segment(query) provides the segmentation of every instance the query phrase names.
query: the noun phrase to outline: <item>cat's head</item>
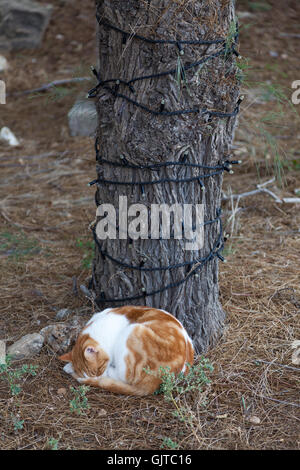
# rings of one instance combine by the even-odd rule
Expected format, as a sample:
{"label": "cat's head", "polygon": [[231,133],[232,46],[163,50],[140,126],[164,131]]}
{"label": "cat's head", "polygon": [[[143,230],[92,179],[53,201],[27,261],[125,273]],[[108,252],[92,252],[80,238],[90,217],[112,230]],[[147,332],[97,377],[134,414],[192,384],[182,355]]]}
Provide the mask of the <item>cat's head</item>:
{"label": "cat's head", "polygon": [[68,365],[64,369],[66,372],[78,377],[98,377],[103,374],[107,366],[109,359],[109,357],[96,341],[92,339],[88,334],[79,336],[72,350],[58,357],[63,361],[68,362]]}

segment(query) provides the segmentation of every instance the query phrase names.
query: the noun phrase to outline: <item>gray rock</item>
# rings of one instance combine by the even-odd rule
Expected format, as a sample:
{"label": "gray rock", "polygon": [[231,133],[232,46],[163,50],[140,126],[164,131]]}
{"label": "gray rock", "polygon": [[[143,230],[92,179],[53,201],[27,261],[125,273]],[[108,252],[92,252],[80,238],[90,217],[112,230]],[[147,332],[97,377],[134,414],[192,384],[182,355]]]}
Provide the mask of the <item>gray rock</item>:
{"label": "gray rock", "polygon": [[55,320],[61,321],[67,319],[72,313],[71,309],[65,308],[58,311],[55,317]]}
{"label": "gray rock", "polygon": [[98,124],[98,120],[96,108],[94,101],[80,96],[71,109],[68,114],[69,126],[70,134],[72,137],[77,136],[89,137],[94,135]]}
{"label": "gray rock", "polygon": [[71,322],[58,323],[49,325],[44,328],[40,331],[40,334],[43,335],[45,344],[55,353],[59,355],[69,351],[75,342],[79,333],[85,324],[86,322],[82,318],[74,317]]}
{"label": "gray rock", "polygon": [[31,333],[33,334],[28,334],[24,336],[19,340],[7,348],[7,354],[10,355],[12,360],[19,360],[32,357],[32,356],[37,355],[40,351],[44,343],[44,338],[41,334],[37,333]]}
{"label": "gray rock", "polygon": [[43,5],[32,0],[0,0],[0,49],[9,50],[31,48],[39,47],[46,29],[50,20],[53,6],[49,5]]}

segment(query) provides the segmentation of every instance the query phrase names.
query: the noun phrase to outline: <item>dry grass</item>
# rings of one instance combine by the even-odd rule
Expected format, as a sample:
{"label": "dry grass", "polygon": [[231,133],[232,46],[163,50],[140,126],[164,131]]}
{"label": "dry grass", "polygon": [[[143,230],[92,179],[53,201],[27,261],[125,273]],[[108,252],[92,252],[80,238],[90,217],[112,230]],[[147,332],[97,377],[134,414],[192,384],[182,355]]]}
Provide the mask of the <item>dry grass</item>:
{"label": "dry grass", "polygon": [[[233,233],[226,246],[227,263],[220,266],[220,283],[222,303],[227,313],[226,328],[220,342],[206,354],[214,366],[214,372],[209,374],[212,383],[201,393],[192,392],[180,405],[189,409],[191,419],[190,424],[180,422],[173,414],[172,404],[165,401],[161,395],[143,398],[123,397],[91,389],[87,394],[90,409],[81,415],[73,414],[68,407],[73,393],[68,387],[72,384],[54,354],[46,348],[30,362],[39,366],[37,376],[27,378],[18,397],[13,399],[5,382],[0,381],[0,449],[47,449],[54,438],[59,449],[158,449],[168,437],[181,449],[300,449],[299,370],[292,362],[292,341],[300,339],[299,324],[300,295],[299,282],[299,206],[279,203],[264,193],[240,200],[234,218],[230,201],[224,203],[224,219],[228,220],[227,231]],[[0,189],[1,243],[0,255],[1,301],[0,338],[10,343],[51,323],[58,309],[68,307],[78,312],[85,306],[84,316],[88,319],[94,308],[80,291],[76,295],[73,290],[74,275],[78,285],[86,283],[91,273],[82,264],[85,251],[77,246],[77,239],[90,240],[88,225],[94,218],[93,191],[85,185],[94,178],[95,165],[92,139],[73,139],[68,136],[66,115],[78,89],[74,87],[72,94],[59,101],[47,100],[47,94],[31,100],[21,97],[6,105],[6,114],[0,116],[0,125],[8,125],[22,141],[22,147],[16,150],[0,146]],[[95,62],[93,48],[89,58],[86,50],[74,52],[70,44],[74,37],[73,22],[77,20],[76,40],[80,43],[93,36],[93,6],[89,7],[79,21],[80,1],[75,1],[68,9],[57,7],[42,49],[34,53],[38,66],[32,62],[32,51],[7,56],[12,68],[6,76],[10,90],[31,88],[51,80],[66,77],[65,69],[75,70],[79,62],[85,67]],[[286,26],[278,2],[268,1],[273,7],[271,12],[257,14],[256,25],[242,36],[242,54],[252,57],[258,80],[275,79],[287,88],[294,78],[296,38],[287,45],[273,31],[292,29],[296,3],[286,2]],[[275,158],[255,127],[257,117],[275,108],[274,101],[259,105],[249,99],[244,103],[235,144],[246,149],[242,157],[244,163],[232,176],[228,175],[223,185],[226,192],[240,193],[254,189],[257,183],[271,178],[274,169],[266,164]],[[281,156],[285,156],[290,165],[285,167],[285,187],[280,187],[277,180],[270,188],[280,196],[294,196],[294,190],[300,187],[300,173],[295,161],[300,153],[297,133],[298,117],[286,106],[283,127],[270,126],[271,135],[292,136],[288,138],[276,138]],[[261,49],[266,55],[270,49],[288,53],[282,76],[280,63],[270,59],[271,72],[265,57],[258,56],[254,38],[263,23],[265,28]],[[12,419],[24,420],[24,429],[14,432]],[[56,34],[64,34],[63,43],[56,39]],[[14,83],[16,67],[21,72]],[[245,10],[248,2],[242,2],[241,9]],[[48,152],[51,156],[37,157]]]}

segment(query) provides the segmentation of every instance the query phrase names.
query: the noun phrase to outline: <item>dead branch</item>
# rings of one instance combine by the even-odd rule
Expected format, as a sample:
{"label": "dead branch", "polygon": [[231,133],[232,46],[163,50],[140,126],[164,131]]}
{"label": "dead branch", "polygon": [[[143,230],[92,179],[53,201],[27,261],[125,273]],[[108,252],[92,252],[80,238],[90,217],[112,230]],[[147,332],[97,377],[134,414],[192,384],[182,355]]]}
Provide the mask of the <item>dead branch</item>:
{"label": "dead branch", "polygon": [[292,33],[284,33],[282,32],[278,34],[280,35],[278,36],[282,37],[295,38],[300,39],[300,34]]}
{"label": "dead branch", "polygon": [[259,395],[260,397],[261,398],[273,401],[278,403],[281,404],[297,407],[299,407],[300,409],[300,404],[285,401],[273,398],[264,396],[265,395]]}
{"label": "dead branch", "polygon": [[235,194],[227,195],[224,192],[222,199],[225,200],[232,200],[234,199],[239,201],[242,198],[254,195],[260,193],[264,193],[268,194],[273,198],[274,198],[277,203],[282,203],[282,200],[274,193],[265,187],[265,186],[274,182],[276,178],[272,178],[272,179],[264,183],[256,185],[257,189],[243,193],[239,194]]}
{"label": "dead branch", "polygon": [[77,77],[75,78],[56,80],[47,84],[45,84],[40,87],[34,89],[24,90],[19,92],[7,93],[7,96],[20,96],[35,93],[46,91],[56,86],[66,85],[67,84],[80,82],[85,81],[92,81],[91,77]]}
{"label": "dead branch", "polygon": [[253,361],[256,363],[262,363],[270,365],[272,365],[284,368],[295,371],[300,372],[300,368],[298,368],[282,364],[277,364],[279,363],[265,361],[265,360],[258,359]]}

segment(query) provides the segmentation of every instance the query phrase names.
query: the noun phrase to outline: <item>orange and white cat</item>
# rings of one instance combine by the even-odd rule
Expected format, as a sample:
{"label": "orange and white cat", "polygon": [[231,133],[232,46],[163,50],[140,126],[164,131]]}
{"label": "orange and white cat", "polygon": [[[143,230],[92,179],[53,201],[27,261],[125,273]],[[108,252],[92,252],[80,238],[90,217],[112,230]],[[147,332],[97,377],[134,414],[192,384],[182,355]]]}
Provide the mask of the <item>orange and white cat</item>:
{"label": "orange and white cat", "polygon": [[108,308],[101,312],[94,314],[80,333],[72,350],[59,358],[68,362],[64,368],[65,372],[69,373],[81,383],[101,388],[118,394],[135,395],[141,396],[151,394],[158,389],[161,382],[158,372],[160,367],[169,367],[172,373],[188,372],[188,364],[193,365],[194,355],[194,350],[192,342],[182,324],[170,313],[154,308],[134,306],[125,306],[118,308]]}

